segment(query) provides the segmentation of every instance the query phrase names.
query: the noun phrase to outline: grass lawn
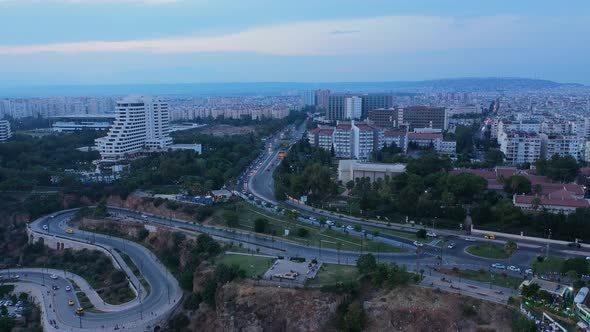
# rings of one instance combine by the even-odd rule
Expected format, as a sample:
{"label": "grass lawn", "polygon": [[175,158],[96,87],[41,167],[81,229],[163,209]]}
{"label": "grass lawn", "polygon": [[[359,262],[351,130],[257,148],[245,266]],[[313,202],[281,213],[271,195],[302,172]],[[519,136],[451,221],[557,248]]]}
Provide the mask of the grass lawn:
{"label": "grass lawn", "polygon": [[223,255],[221,259],[216,262],[221,263],[229,266],[236,265],[243,269],[246,273],[247,277],[254,277],[259,275],[263,275],[273,263],[275,259],[263,257],[242,255]]}
{"label": "grass lawn", "polygon": [[541,263],[536,258],[532,263],[532,268],[535,273],[540,275],[552,272],[561,272],[565,259],[561,257],[554,256],[550,256],[545,258]]}
{"label": "grass lawn", "polygon": [[348,282],[355,281],[358,277],[358,271],[356,266],[345,265],[329,264],[322,264],[322,266],[316,277],[316,278],[307,281],[307,285],[312,286],[322,286],[327,285],[334,284],[338,282]]}
{"label": "grass lawn", "polygon": [[81,307],[85,309],[89,309],[94,307],[87,296],[84,292],[76,292],[76,295],[77,297]]}
{"label": "grass lawn", "polygon": [[478,271],[474,270],[461,270],[457,273],[463,278],[483,282],[489,282],[492,274],[493,276],[492,284],[503,287],[517,289],[522,282],[523,278],[516,277],[499,273],[493,273],[490,275],[489,271],[481,270]]}
{"label": "grass lawn", "polygon": [[[276,215],[243,202],[239,202],[234,205],[226,205],[225,208],[237,208],[239,219],[239,229],[250,231],[254,231],[254,221],[259,218],[263,218],[268,222],[266,234],[272,234],[277,237],[284,238],[303,244],[319,247],[321,242],[321,247],[326,248],[350,251],[401,252],[405,251],[404,249],[394,246],[370,240],[371,234],[364,239],[360,237],[347,234],[324,227],[322,228],[315,226],[292,220],[286,217]],[[224,209],[218,209],[212,219],[216,224],[225,225],[223,218]],[[299,228],[307,229],[307,234],[304,238],[296,235]],[[290,235],[285,237],[284,234],[285,229],[290,229]]]}
{"label": "grass lawn", "polygon": [[509,257],[502,245],[487,243],[483,244],[478,244],[467,247],[466,250],[469,254],[485,258],[498,259],[503,259]]}

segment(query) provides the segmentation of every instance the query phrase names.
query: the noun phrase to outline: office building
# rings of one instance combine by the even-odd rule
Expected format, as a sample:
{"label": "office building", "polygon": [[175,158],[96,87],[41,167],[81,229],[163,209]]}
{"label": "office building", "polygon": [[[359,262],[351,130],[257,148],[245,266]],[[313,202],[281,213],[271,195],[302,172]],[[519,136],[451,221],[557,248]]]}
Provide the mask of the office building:
{"label": "office building", "polygon": [[302,93],[303,102],[305,106],[314,106],[316,103],[316,92],[313,90],[307,90]]}
{"label": "office building", "polygon": [[106,137],[97,139],[96,143],[101,155],[103,161],[116,161],[138,153],[143,150],[164,149],[172,143],[170,135],[168,104],[161,99],[140,95],[135,95],[126,97],[116,103],[116,119]]}
{"label": "office building", "polygon": [[330,94],[330,90],[326,90],[318,89],[320,90],[315,90],[315,105],[317,109],[326,110],[328,109],[329,98]]}
{"label": "office building", "polygon": [[370,111],[377,109],[388,109],[393,107],[393,95],[387,94],[367,94],[361,96],[362,100],[362,118],[365,119],[368,115]]}
{"label": "office building", "polygon": [[6,120],[0,120],[0,142],[3,142],[7,140],[12,137],[11,127],[9,122]]}
{"label": "office building", "polygon": [[379,108],[368,111],[367,116],[367,121],[371,124],[383,128],[394,128],[398,127],[398,109],[394,108]]}
{"label": "office building", "polygon": [[327,119],[331,121],[341,120],[345,120],[345,111],[346,99],[350,95],[336,94],[330,94],[328,98]]}
{"label": "office building", "polygon": [[53,116],[48,118],[52,123],[52,130],[58,132],[72,132],[84,130],[108,130],[116,118],[115,114],[83,114],[79,115],[75,115]]}
{"label": "office building", "polygon": [[398,109],[398,125],[406,125],[411,132],[415,128],[434,128],[446,130],[448,125],[448,121],[446,109],[443,107],[417,106],[411,106]]}
{"label": "office building", "polygon": [[346,97],[345,100],[345,119],[350,120],[360,119],[362,115],[362,101],[361,97],[356,96],[352,96],[350,97]]}

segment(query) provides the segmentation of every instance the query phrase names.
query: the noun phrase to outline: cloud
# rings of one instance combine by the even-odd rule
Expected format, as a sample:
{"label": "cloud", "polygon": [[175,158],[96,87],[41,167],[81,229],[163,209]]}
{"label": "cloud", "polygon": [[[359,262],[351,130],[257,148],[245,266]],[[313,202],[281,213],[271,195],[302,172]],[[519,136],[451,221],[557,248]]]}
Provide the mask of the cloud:
{"label": "cloud", "polygon": [[299,22],[249,28],[241,31],[214,36],[208,35],[198,35],[153,39],[118,41],[94,41],[16,46],[0,45],[0,54],[11,55],[45,53],[55,53],[59,54],[137,52],[168,53],[247,52],[276,55],[323,55],[346,54],[388,54],[393,53],[483,48],[492,48],[516,46],[520,47],[543,42],[542,33],[552,28],[550,24],[541,25],[531,18],[524,18],[512,16],[493,16],[469,18],[461,18],[430,16],[384,16],[357,19]]}

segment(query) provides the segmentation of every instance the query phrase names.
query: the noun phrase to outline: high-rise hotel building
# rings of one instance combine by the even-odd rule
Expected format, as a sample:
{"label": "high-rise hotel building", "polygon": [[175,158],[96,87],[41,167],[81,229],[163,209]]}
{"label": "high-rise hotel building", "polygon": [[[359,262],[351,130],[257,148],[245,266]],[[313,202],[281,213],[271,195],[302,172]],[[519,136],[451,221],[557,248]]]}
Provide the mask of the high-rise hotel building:
{"label": "high-rise hotel building", "polygon": [[169,115],[168,104],[161,99],[149,96],[137,95],[130,95],[116,102],[116,118],[106,137],[97,139],[96,143],[101,155],[102,161],[116,161],[133,155],[143,150],[164,149],[172,143],[172,139],[169,135],[170,131],[169,122]]}

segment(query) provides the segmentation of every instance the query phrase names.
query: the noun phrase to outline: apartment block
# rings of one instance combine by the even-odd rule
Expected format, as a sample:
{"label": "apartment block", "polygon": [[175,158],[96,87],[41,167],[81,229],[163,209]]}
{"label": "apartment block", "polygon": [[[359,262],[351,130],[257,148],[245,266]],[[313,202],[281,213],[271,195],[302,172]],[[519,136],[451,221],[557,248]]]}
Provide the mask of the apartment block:
{"label": "apartment block", "polygon": [[3,142],[7,140],[12,137],[11,127],[9,122],[6,120],[0,120],[0,142]]}
{"label": "apartment block", "polygon": [[498,138],[498,142],[500,145],[500,150],[505,154],[505,163],[514,165],[527,162],[532,163],[539,159],[541,156],[541,151],[542,139],[540,135],[535,133],[530,133],[519,131],[512,131],[510,132],[501,132]]}
{"label": "apartment block", "polygon": [[411,132],[415,128],[435,128],[437,129],[446,130],[448,126],[448,117],[445,107],[415,106],[408,107],[402,108],[398,110],[398,121],[399,125],[406,125]]}
{"label": "apartment block", "polygon": [[548,159],[555,155],[562,157],[569,155],[573,157],[577,160],[582,160],[585,146],[585,140],[575,135],[553,135],[541,134],[542,141],[541,152],[541,156]]}
{"label": "apartment block", "polygon": [[103,161],[114,161],[122,159],[135,154],[145,149],[164,149],[172,143],[172,139],[169,135],[170,130],[169,123],[168,103],[158,98],[153,98],[149,96],[138,95],[134,95],[123,98],[116,103],[116,118],[106,137],[99,138],[95,141],[100,152]]}

